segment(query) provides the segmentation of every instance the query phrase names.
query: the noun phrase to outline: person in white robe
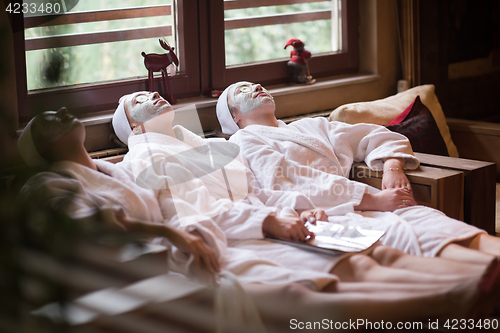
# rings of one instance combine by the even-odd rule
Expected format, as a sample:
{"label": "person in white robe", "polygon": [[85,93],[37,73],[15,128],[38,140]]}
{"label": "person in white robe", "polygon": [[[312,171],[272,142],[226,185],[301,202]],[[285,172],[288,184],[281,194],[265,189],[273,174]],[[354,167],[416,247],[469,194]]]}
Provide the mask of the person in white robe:
{"label": "person in white robe", "polygon": [[[107,213],[113,223],[118,222],[128,230],[144,231],[168,238],[178,249],[178,253],[190,253],[198,264],[212,271],[220,269],[217,260],[224,263],[226,248],[224,235],[213,224],[200,222],[189,226],[198,233],[191,234],[162,225],[163,217],[158,204],[157,193],[137,186],[124,170],[108,162],[91,159],[84,147],[85,130],[82,124],[64,110],[42,113],[26,126],[19,140],[19,153],[28,166],[49,168],[29,180],[20,192],[20,200],[31,200],[33,194],[42,187],[46,189],[52,203],[56,205],[71,197],[71,204],[68,213],[75,218],[94,216],[96,211]],[[272,320],[280,319],[287,323],[291,314],[299,320],[312,320],[326,316],[335,320],[349,320],[360,307],[364,310],[363,317],[367,320],[396,320],[425,319],[430,317],[471,316],[478,317],[487,313],[494,299],[489,289],[482,285],[488,281],[479,275],[454,281],[443,288],[441,283],[427,285],[402,283],[397,286],[373,283],[335,284],[336,292],[316,298],[311,292],[298,285],[272,284],[265,288],[245,287],[260,309],[264,309],[273,315]],[[255,325],[256,316],[248,302],[238,314],[247,318],[241,322]],[[294,271],[274,266],[275,279],[283,280],[285,274],[293,275]],[[272,266],[265,259],[254,257],[254,267],[239,267],[259,274],[259,259],[267,266]],[[239,300],[231,300],[232,314],[237,312]],[[301,301],[292,308],[284,306],[283,301]],[[220,293],[226,293],[238,286],[231,283],[230,288],[220,288]],[[235,295],[234,290],[230,296],[218,296],[218,303]],[[273,306],[277,309],[287,309],[286,313],[271,311]],[[333,281],[334,277],[324,274],[323,279]],[[250,253],[241,251],[237,254],[243,256]],[[244,296],[239,292],[235,292],[240,298]],[[315,279],[319,274],[311,274]],[[485,299],[489,304],[484,307]],[[456,303],[460,303],[458,312]]]}
{"label": "person in white robe", "polygon": [[[248,82],[238,82],[226,88],[217,103],[217,114],[223,132],[231,136],[229,142],[238,144],[261,188],[300,191],[308,196],[318,208],[324,209],[332,221],[362,225],[366,228],[382,229],[386,232],[382,242],[406,253],[431,257],[438,256],[475,262],[488,262],[500,253],[500,240],[477,228],[447,217],[437,210],[417,205],[411,192],[411,186],[404,173],[404,169],[416,169],[420,163],[414,156],[409,142],[406,137],[378,125],[366,124],[353,125],[337,122],[331,122],[322,117],[301,119],[288,124],[276,119],[274,99],[261,85]],[[353,162],[365,162],[371,170],[384,171],[381,190],[347,179]]]}
{"label": "person in white robe", "polygon": [[[170,105],[156,93],[138,92],[122,97],[113,119],[115,133],[130,149],[121,164],[133,173],[136,181],[144,186],[160,189],[159,199],[164,218],[174,220],[175,225],[212,221],[223,231],[228,241],[227,257],[223,265],[244,282],[275,283],[297,282],[311,284],[316,289],[323,289],[331,284],[331,274],[340,275],[343,281],[389,281],[410,282],[435,281],[428,273],[445,274],[455,271],[457,263],[405,255],[396,250],[381,246],[376,248],[370,255],[355,255],[341,261],[333,257],[310,252],[265,240],[264,236],[302,240],[309,234],[302,233],[304,220],[314,213],[324,217],[305,196],[293,191],[283,191],[255,190],[253,176],[239,159],[238,151],[232,151],[234,145],[226,143],[220,139],[206,140],[178,125],[172,126],[174,112]],[[294,274],[275,274],[283,269]],[[290,227],[297,228],[298,232],[288,232]],[[382,262],[389,267],[381,266],[376,260]]]}
{"label": "person in white robe", "polygon": [[[57,208],[64,206],[66,214],[75,219],[84,219],[94,216],[129,231],[143,232],[163,237],[163,244],[172,250],[168,252],[172,257],[169,264],[179,267],[184,265],[183,270],[193,269],[197,272],[204,268],[216,273],[220,268],[217,260],[226,245],[222,237],[213,237],[213,233],[200,225],[191,233],[164,225],[163,218],[158,204],[157,195],[154,191],[139,187],[124,170],[109,162],[90,158],[84,147],[85,129],[81,122],[63,108],[56,112],[45,112],[32,119],[25,128],[18,141],[18,150],[22,158],[28,166],[41,168],[45,170],[31,177],[21,189],[18,200],[22,202],[41,195],[49,200],[51,206]],[[190,261],[177,259],[189,256]],[[205,240],[211,244],[205,244]]]}

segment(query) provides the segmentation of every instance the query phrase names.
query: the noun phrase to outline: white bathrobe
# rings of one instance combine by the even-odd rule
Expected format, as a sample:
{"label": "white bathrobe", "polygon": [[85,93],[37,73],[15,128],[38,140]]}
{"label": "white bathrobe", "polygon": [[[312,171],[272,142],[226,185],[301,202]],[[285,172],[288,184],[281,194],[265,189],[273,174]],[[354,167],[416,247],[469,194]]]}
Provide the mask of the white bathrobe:
{"label": "white bathrobe", "polygon": [[[29,179],[20,191],[19,200],[21,204],[25,200],[31,200],[42,195],[43,199],[47,199],[50,205],[56,209],[65,209],[69,216],[76,219],[87,218],[99,212],[111,211],[115,214],[125,216],[143,221],[163,224],[164,220],[158,202],[157,191],[142,188],[136,185],[130,173],[114,164],[100,160],[93,160],[97,167],[97,171],[76,163],[68,161],[56,162],[51,165],[49,171],[40,173]],[[169,240],[157,238],[154,242],[170,248],[167,265],[170,269],[190,275],[191,258],[170,244]],[[215,228],[211,228],[198,224],[193,226],[213,250],[218,258],[222,258],[226,245],[226,241],[222,232]],[[109,218],[112,216],[104,214],[101,218]]]}
{"label": "white bathrobe", "polygon": [[[292,247],[263,240],[262,223],[269,214],[290,215],[296,214],[292,209],[310,209],[315,208],[308,198],[298,192],[280,191],[254,190],[252,175],[242,163],[238,146],[228,144],[222,139],[204,139],[178,125],[174,127],[176,137],[155,133],[148,133],[129,137],[129,152],[120,165],[130,170],[141,186],[159,188],[159,201],[163,215],[172,226],[207,224],[213,223],[224,232],[228,245],[225,256],[222,260],[223,267],[236,275],[241,282],[281,283],[302,282],[315,288],[321,288],[330,282],[335,281],[336,277],[328,273],[337,262],[337,258],[305,251]],[[219,158],[218,154],[223,154],[226,145],[231,158]],[[231,151],[236,146],[237,151]]]}
{"label": "white bathrobe", "polygon": [[330,122],[324,117],[302,119],[287,125],[280,120],[278,127],[250,125],[234,134],[229,141],[238,144],[241,148],[249,167],[262,188],[300,191],[308,196],[318,208],[325,209],[332,222],[351,223],[368,228],[383,230],[387,233],[382,239],[382,243],[414,255],[435,256],[443,247],[452,242],[469,238],[484,231],[459,221],[447,217],[439,211],[426,207],[418,206],[399,209],[394,212],[355,212],[354,207],[360,203],[364,193],[375,193],[378,189],[347,179],[353,162],[365,161],[372,170],[383,170],[384,160],[392,157],[404,159],[406,169],[416,169],[420,163],[414,156],[408,140],[402,135],[392,132],[381,126],[369,124],[359,124],[353,125],[337,122]]}
{"label": "white bathrobe", "polygon": [[126,172],[112,163],[100,160],[93,160],[97,166],[98,171],[70,161],[64,161],[53,163],[48,172],[42,172],[29,179],[22,189],[21,196],[27,196],[32,192],[47,191],[50,202],[57,207],[67,199],[71,198],[70,205],[67,212],[74,218],[78,219],[91,216],[99,210],[110,209],[116,213],[144,221],[162,223],[163,220],[155,192],[137,186]]}
{"label": "white bathrobe", "polygon": [[[92,216],[96,213],[107,210],[143,221],[160,223],[164,222],[157,197],[158,191],[142,188],[136,185],[131,174],[124,169],[114,164],[100,160],[94,160],[98,170],[96,171],[76,163],[65,161],[52,164],[48,172],[42,172],[30,178],[21,190],[18,199],[21,204],[26,200],[40,199],[47,200],[52,207],[65,209],[69,216],[78,219]],[[216,295],[215,314],[222,323],[228,320],[261,329],[259,316],[251,299],[245,295],[241,288],[231,275],[223,271],[218,277],[220,282],[219,287],[215,289]],[[279,267],[275,268],[266,261],[262,264],[258,262],[259,258],[254,258],[254,263],[245,267],[241,265],[234,265],[234,269],[237,274],[240,268],[243,282],[258,282],[261,273],[267,273],[271,282],[283,280],[294,276],[296,280],[306,282],[316,280],[320,287],[325,284],[335,280],[334,276],[323,274],[304,274],[297,276],[292,271]],[[214,251],[223,268],[227,271],[226,258],[233,253],[226,254],[226,239],[221,231],[209,224],[204,226],[199,223],[189,226],[198,232]],[[205,281],[198,270],[192,271],[191,265],[193,257],[180,251],[163,239],[163,244],[170,248],[166,262],[167,268],[194,277],[198,280]],[[245,252],[241,251],[235,255],[244,256]],[[147,298],[141,299],[144,303]],[[238,316],[234,317],[235,312]]]}

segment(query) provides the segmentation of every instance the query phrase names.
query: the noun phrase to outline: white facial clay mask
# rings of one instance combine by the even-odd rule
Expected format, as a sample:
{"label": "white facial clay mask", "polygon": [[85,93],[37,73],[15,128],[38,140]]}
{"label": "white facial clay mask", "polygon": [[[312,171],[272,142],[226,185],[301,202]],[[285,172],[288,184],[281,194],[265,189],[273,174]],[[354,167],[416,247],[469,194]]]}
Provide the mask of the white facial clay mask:
{"label": "white facial clay mask", "polygon": [[[274,99],[268,92],[265,88],[262,88],[262,91],[268,94],[267,96],[261,96],[253,98],[254,94],[253,89],[251,83],[244,83],[235,87],[233,91],[233,97],[234,105],[237,106],[241,113],[244,115],[248,112],[264,104],[270,103],[274,103]],[[239,91],[238,95],[236,93]]]}
{"label": "white facial clay mask", "polygon": [[144,123],[154,118],[171,107],[170,104],[162,99],[156,99],[154,100],[150,98],[153,93],[146,95],[142,94],[135,97],[133,96],[129,97],[126,103],[131,116],[136,122]]}

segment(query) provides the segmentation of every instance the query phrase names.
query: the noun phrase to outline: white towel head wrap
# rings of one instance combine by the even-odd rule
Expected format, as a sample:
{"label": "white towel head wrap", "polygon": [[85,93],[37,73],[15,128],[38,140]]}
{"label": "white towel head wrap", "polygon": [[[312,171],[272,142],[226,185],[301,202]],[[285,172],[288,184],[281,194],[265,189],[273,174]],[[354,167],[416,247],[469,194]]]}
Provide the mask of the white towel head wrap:
{"label": "white towel head wrap", "polygon": [[124,106],[126,98],[133,94],[128,94],[130,95],[125,95],[120,98],[118,106],[113,116],[112,121],[112,125],[115,132],[120,141],[127,145],[129,136],[132,132],[128,119],[126,115]]}
{"label": "white towel head wrap", "polygon": [[228,92],[236,83],[227,87],[222,93],[219,97],[217,103],[216,108],[216,112],[218,120],[221,126],[222,132],[229,135],[236,133],[239,129],[238,125],[234,121],[233,117],[229,111],[228,102]]}
{"label": "white towel head wrap", "polygon": [[24,163],[29,167],[36,167],[47,168],[49,165],[48,161],[43,158],[38,152],[35,146],[32,136],[32,124],[35,118],[32,118],[26,126],[18,139],[17,144],[18,151]]}

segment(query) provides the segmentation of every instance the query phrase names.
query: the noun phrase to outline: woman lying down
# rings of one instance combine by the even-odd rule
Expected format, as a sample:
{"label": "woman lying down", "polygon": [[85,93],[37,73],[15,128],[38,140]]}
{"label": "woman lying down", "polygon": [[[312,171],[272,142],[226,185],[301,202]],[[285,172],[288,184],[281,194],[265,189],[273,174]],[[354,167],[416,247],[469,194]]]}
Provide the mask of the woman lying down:
{"label": "woman lying down", "polygon": [[28,166],[46,169],[30,179],[21,190],[20,200],[28,200],[30,195],[36,194],[38,189],[47,189],[54,207],[74,194],[69,213],[75,220],[95,215],[97,206],[102,211],[111,211],[112,222],[128,230],[158,235],[167,238],[177,249],[193,254],[195,264],[204,263],[209,270],[217,272],[219,268],[217,257],[219,247],[216,243],[210,248],[200,236],[207,233],[200,224],[190,233],[165,225],[154,192],[137,186],[123,170],[108,162],[90,158],[83,145],[85,134],[84,126],[64,108],[56,112],[45,112],[32,119],[25,128],[18,141],[18,149],[22,158]]}
{"label": "woman lying down", "polygon": [[[441,295],[445,280],[457,281],[467,277],[476,276],[490,266],[488,278],[479,278],[481,286],[488,284],[490,299],[495,303],[498,291],[498,277],[496,260],[479,264],[463,263],[437,258],[426,258],[407,255],[386,246],[378,246],[371,253],[354,255],[342,260],[263,240],[264,236],[302,240],[311,235],[302,222],[313,215],[319,219],[326,219],[324,212],[317,210],[308,198],[294,191],[255,190],[251,174],[228,144],[220,140],[203,139],[179,125],[172,126],[174,113],[170,105],[156,93],[138,92],[121,98],[113,119],[113,126],[119,139],[129,146],[129,151],[121,165],[143,186],[157,189],[160,208],[167,224],[178,226],[189,225],[191,220],[211,224],[210,230],[219,229],[225,237],[227,246],[220,260],[221,267],[234,273],[245,286],[254,285],[257,291],[261,288],[277,288],[284,285],[305,286],[298,295],[296,289],[285,297],[304,299],[303,305],[309,309],[319,306],[323,310],[328,309],[337,315],[353,316],[352,306],[365,296],[372,300],[362,305],[378,316],[393,316],[408,315],[406,304],[398,308],[396,304],[401,301],[406,302],[412,293],[420,294],[420,288],[430,288]],[[410,307],[420,315],[428,311],[418,306]],[[388,302],[397,313],[387,314]],[[395,298],[383,300],[384,293],[392,294]],[[344,307],[347,311],[332,311],[338,306]],[[309,310],[302,315],[313,315]],[[293,313],[299,309],[290,309]]]}
{"label": "woman lying down", "polygon": [[[431,257],[439,256],[445,258],[474,262],[489,262],[500,254],[500,238],[487,235],[484,231],[448,217],[437,210],[422,206],[417,206],[413,197],[410,184],[404,173],[404,169],[416,169],[420,163],[414,156],[408,139],[381,126],[370,124],[351,125],[338,122],[330,122],[324,117],[300,119],[287,125],[275,117],[275,103],[270,93],[259,84],[248,82],[238,82],[227,87],[221,95],[217,104],[217,117],[225,134],[232,135],[229,142],[238,144],[259,185],[265,189],[275,188],[300,191],[308,196],[318,208],[323,208],[330,215],[343,216],[348,222],[361,223],[366,227],[385,230],[386,234],[382,240],[384,244],[392,246],[406,253]],[[363,161],[373,170],[383,171],[382,191],[347,178],[353,162]],[[418,246],[408,247],[416,242]]]}

